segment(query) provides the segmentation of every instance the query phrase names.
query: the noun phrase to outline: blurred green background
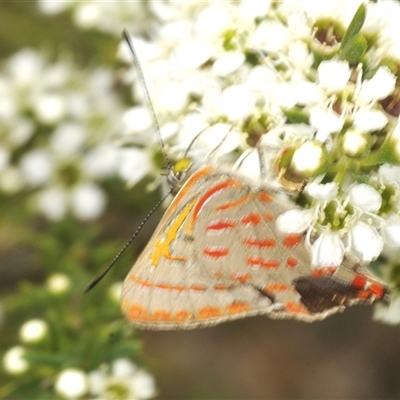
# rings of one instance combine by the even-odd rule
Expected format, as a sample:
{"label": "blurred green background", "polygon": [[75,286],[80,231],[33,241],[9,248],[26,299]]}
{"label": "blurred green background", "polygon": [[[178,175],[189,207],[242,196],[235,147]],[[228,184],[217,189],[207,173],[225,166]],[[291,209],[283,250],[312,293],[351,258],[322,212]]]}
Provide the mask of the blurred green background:
{"label": "blurred green background", "polygon": [[[130,236],[158,198],[158,193],[147,193],[145,188],[150,179],[130,189],[116,178],[104,181],[103,186],[108,196],[108,206],[103,216],[95,222],[81,222],[71,218],[53,224],[35,213],[29,205],[29,192],[0,195],[0,283],[3,314],[0,339],[1,353],[18,343],[17,333],[22,323],[31,318],[44,318],[50,323],[52,335],[48,342],[30,347],[30,361],[34,367],[30,373],[18,376],[1,373],[1,398],[54,398],[54,376],[63,368],[74,366],[89,371],[118,357],[128,357],[154,374],[160,399],[230,399],[261,398],[286,399],[298,398],[363,399],[374,398],[385,399],[400,398],[400,328],[373,322],[371,307],[356,307],[319,323],[305,324],[292,321],[275,321],[260,317],[225,324],[213,328],[184,332],[133,332],[120,314],[118,304],[110,299],[108,290],[114,282],[121,281],[150,235],[161,215],[162,209],[149,222],[128,253],[124,255],[110,274],[88,295],[82,296],[83,288],[107,263]],[[114,70],[117,82],[119,64],[115,56],[120,39],[110,34],[75,28],[69,12],[48,16],[39,12],[35,2],[4,2],[0,2],[0,54],[2,62],[23,48],[30,47],[43,52],[55,59],[65,52],[71,54],[77,69],[105,66]],[[45,289],[46,279],[53,273],[67,274],[72,280],[72,290],[55,300]],[[125,100],[125,89],[115,84],[115,92]]]}

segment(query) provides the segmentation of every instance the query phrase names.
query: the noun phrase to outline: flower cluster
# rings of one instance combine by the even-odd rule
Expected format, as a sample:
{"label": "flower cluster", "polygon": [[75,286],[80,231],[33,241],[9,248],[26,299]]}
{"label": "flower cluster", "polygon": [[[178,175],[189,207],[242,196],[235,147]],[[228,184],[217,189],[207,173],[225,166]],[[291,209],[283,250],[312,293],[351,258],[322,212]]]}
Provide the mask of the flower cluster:
{"label": "flower cluster", "polygon": [[113,91],[114,77],[112,72],[106,68],[79,70],[67,57],[54,63],[41,54],[32,50],[24,49],[7,60],[0,71],[0,135],[1,139],[0,152],[0,191],[11,194],[21,191],[33,193],[35,207],[51,220],[61,220],[70,209],[77,218],[85,220],[96,218],[103,212],[106,202],[106,194],[98,183],[117,174],[117,154],[111,140],[120,130],[123,108],[122,103]]}
{"label": "flower cluster", "polygon": [[[300,197],[304,210],[297,209],[282,215],[278,222],[279,227],[286,232],[306,232],[311,246],[313,264],[317,267],[340,265],[347,251],[355,252],[365,263],[375,260],[386,246],[398,248],[400,244],[400,193],[399,189],[400,163],[397,86],[399,48],[395,41],[400,15],[400,5],[396,2],[373,2],[364,4],[360,1],[343,2],[283,1],[277,2],[244,0],[240,3],[155,3],[152,7],[159,18],[159,25],[154,29],[151,41],[135,35],[134,42],[160,126],[161,136],[171,159],[179,159],[189,146],[191,158],[198,162],[234,165],[242,172],[256,179],[260,179],[260,157],[266,173],[261,178],[264,182],[294,192],[304,189]],[[126,111],[124,141],[144,145],[141,151],[149,159],[149,152],[153,152],[153,160],[159,148],[149,130],[154,128],[145,99],[139,89],[143,82],[129,70],[125,80],[133,80],[136,99],[144,104]],[[129,63],[133,59],[122,42],[120,56]]]}
{"label": "flower cluster", "polygon": [[113,360],[111,366],[103,364],[100,369],[87,374],[83,371],[75,369],[66,369],[60,373],[56,381],[55,386],[56,392],[64,398],[71,399],[90,394],[90,398],[107,399],[123,398],[124,399],[148,399],[154,397],[156,393],[154,379],[144,370],[139,368],[127,359],[122,359]]}

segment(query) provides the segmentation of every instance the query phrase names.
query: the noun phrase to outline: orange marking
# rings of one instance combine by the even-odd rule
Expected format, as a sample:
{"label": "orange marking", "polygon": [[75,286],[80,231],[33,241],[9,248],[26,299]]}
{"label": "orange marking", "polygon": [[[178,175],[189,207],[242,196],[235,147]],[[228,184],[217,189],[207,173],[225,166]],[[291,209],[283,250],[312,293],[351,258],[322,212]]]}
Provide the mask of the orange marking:
{"label": "orange marking", "polygon": [[212,196],[221,191],[228,188],[233,187],[242,187],[243,185],[240,181],[233,179],[228,179],[214,186],[210,189],[200,198],[195,207],[193,215],[193,220],[195,221],[200,213],[204,205]]}
{"label": "orange marking", "polygon": [[245,216],[241,219],[241,223],[244,224],[258,225],[262,219],[261,215],[258,213],[251,213]]}
{"label": "orange marking", "polygon": [[194,184],[196,184],[200,179],[209,174],[213,171],[213,167],[205,167],[192,174],[189,178],[175,197],[164,215],[169,217],[175,214],[177,208],[181,202],[182,199],[185,198],[188,192]]}
{"label": "orange marking", "polygon": [[207,231],[217,231],[231,229],[235,227],[236,227],[236,221],[228,219],[226,219],[222,220],[214,221],[208,224],[206,228]]}
{"label": "orange marking", "polygon": [[200,308],[197,313],[197,318],[201,319],[205,319],[218,317],[222,315],[220,308],[215,307],[211,306],[205,306],[207,307]]}
{"label": "orange marking", "polygon": [[148,321],[149,318],[147,309],[137,304],[131,304],[128,311],[128,317],[130,320],[137,321],[144,321],[142,322]]}
{"label": "orange marking", "polygon": [[171,284],[170,288],[172,289],[170,290],[175,290],[179,292],[183,292],[186,288],[186,286],[182,285],[175,285]]}
{"label": "orange marking", "polygon": [[250,195],[246,195],[244,196],[238,200],[226,202],[227,203],[222,204],[216,208],[218,212],[219,211],[224,211],[228,209],[235,208],[248,201],[251,196]]}
{"label": "orange marking", "polygon": [[216,271],[214,274],[215,278],[220,279],[224,277],[224,274],[220,271]]}
{"label": "orange marking", "polygon": [[164,309],[157,309],[159,310],[155,310],[152,315],[152,320],[155,321],[170,321],[171,319],[171,313]]}
{"label": "orange marking", "polygon": [[192,318],[192,313],[186,310],[180,310],[174,314],[173,319],[177,322],[184,322]]}
{"label": "orange marking", "polygon": [[202,285],[192,284],[189,289],[191,290],[198,291],[202,291],[206,290],[206,287]]}
{"label": "orange marking", "polygon": [[222,258],[228,255],[229,253],[229,249],[225,247],[219,246],[205,246],[204,250],[203,248],[203,253],[208,256],[214,258]]}
{"label": "orange marking", "polygon": [[374,295],[382,298],[386,292],[384,286],[376,282],[372,282],[368,277],[359,274],[354,277],[351,286],[363,291],[356,296],[360,298],[365,298],[371,295]]}
{"label": "orange marking", "polygon": [[263,259],[260,257],[249,256],[247,259],[247,263],[251,266],[257,266],[268,269],[277,268],[281,265],[280,264],[279,261],[271,259]]}
{"label": "orange marking", "polygon": [[290,288],[288,285],[284,284],[278,284],[277,283],[273,284],[265,285],[262,290],[262,291],[269,292],[281,292],[289,290]]}
{"label": "orange marking", "polygon": [[152,287],[153,285],[152,283],[144,279],[142,279],[138,278],[137,281],[141,286],[148,287]]}
{"label": "orange marking", "polygon": [[250,279],[251,275],[250,273],[236,273],[231,275],[231,279],[236,280],[238,280],[240,282],[245,283]]}
{"label": "orange marking", "polygon": [[228,286],[227,285],[219,284],[220,285],[215,285],[212,287],[216,290],[227,290]]}
{"label": "orange marking", "polygon": [[370,292],[374,295],[378,296],[381,300],[383,298],[387,291],[385,287],[379,283],[375,282],[373,283],[372,283],[369,289],[369,293]]}
{"label": "orange marking", "polygon": [[289,234],[285,236],[282,243],[284,247],[288,247],[290,248],[294,247],[299,244],[302,240],[302,235],[294,234]]}
{"label": "orange marking", "polygon": [[308,310],[303,306],[300,304],[296,302],[290,301],[288,301],[285,305],[286,310],[290,313],[295,314],[309,314]]}
{"label": "orange marking", "polygon": [[186,262],[187,260],[187,258],[182,256],[164,255],[166,256],[164,257],[171,261]]}
{"label": "orange marking", "polygon": [[336,271],[337,269],[337,267],[321,267],[317,269],[316,269],[312,272],[312,276],[315,277],[325,276],[329,276],[333,275]]}
{"label": "orange marking", "polygon": [[286,266],[290,268],[293,268],[297,266],[298,264],[298,260],[296,258],[289,256],[288,258],[287,256],[286,262]]}
{"label": "orange marking", "polygon": [[274,214],[271,212],[265,212],[264,217],[268,222],[271,222],[274,218]]}
{"label": "orange marking", "polygon": [[155,288],[164,289],[171,289],[171,285],[168,283],[155,283],[154,286]]}
{"label": "orange marking", "polygon": [[246,246],[252,247],[269,248],[273,247],[277,244],[276,243],[275,239],[270,238],[264,239],[252,238],[248,238],[243,241],[243,244]]}
{"label": "orange marking", "polygon": [[258,199],[265,203],[271,203],[273,199],[273,196],[269,193],[265,191],[263,191],[258,194]]}
{"label": "orange marking", "polygon": [[240,302],[235,302],[231,304],[228,304],[226,307],[228,315],[229,314],[234,314],[246,312],[250,310],[250,307],[248,303]]}

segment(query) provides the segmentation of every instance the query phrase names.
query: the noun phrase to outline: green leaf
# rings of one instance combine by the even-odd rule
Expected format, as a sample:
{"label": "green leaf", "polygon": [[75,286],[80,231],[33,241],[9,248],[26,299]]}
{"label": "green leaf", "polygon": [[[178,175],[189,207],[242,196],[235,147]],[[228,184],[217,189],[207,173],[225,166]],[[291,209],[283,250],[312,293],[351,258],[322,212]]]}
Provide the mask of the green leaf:
{"label": "green leaf", "polygon": [[358,36],[359,33],[365,21],[366,17],[366,8],[364,4],[361,4],[357,11],[356,12],[342,40],[341,45],[341,49],[343,49],[347,46],[350,41],[354,40],[356,36]]}
{"label": "green leaf", "polygon": [[361,61],[362,57],[365,53],[367,48],[367,41],[363,35],[359,34],[359,35],[353,37],[348,40],[346,46],[341,46],[340,50],[338,54],[340,60],[348,61],[348,63],[352,65],[357,64]]}

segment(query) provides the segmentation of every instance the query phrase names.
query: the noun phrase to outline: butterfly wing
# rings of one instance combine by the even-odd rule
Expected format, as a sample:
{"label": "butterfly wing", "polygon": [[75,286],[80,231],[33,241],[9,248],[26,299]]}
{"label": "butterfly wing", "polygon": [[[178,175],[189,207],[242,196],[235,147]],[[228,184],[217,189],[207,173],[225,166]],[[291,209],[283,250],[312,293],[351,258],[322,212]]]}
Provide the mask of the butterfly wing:
{"label": "butterfly wing", "polygon": [[315,271],[311,266],[310,258],[301,235],[286,235],[279,233],[275,227],[275,219],[288,208],[283,197],[273,194],[267,190],[250,185],[234,174],[217,172],[210,167],[205,167],[192,175],[174,199],[149,242],[125,280],[122,295],[122,307],[126,317],[138,326],[155,329],[181,329],[212,325],[227,320],[264,313],[276,318],[295,318],[310,321],[323,318],[353,303],[371,301],[385,294],[382,286],[376,282],[380,290],[374,297],[369,291],[371,282],[368,278],[358,279],[358,286],[353,285],[354,278],[367,276],[356,271],[355,262],[351,261],[336,269],[323,269]]}

